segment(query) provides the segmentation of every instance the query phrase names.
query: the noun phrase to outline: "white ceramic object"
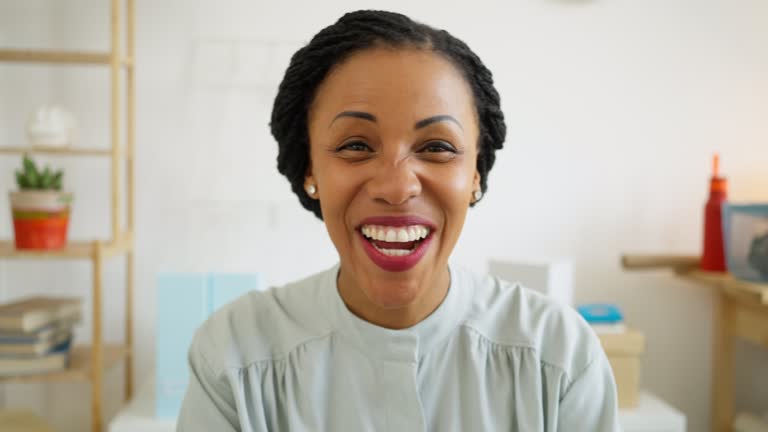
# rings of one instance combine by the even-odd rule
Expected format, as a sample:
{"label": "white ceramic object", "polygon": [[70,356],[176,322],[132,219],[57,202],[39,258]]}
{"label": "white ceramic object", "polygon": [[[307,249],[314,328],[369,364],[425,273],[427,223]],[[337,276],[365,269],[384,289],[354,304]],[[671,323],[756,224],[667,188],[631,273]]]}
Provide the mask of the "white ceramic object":
{"label": "white ceramic object", "polygon": [[69,193],[57,191],[45,190],[25,190],[21,191],[14,191],[10,192],[10,196],[11,206],[13,210],[28,210],[51,211],[60,211],[65,209],[70,205],[73,200],[73,195]]}
{"label": "white ceramic object", "polygon": [[66,147],[72,144],[75,131],[75,120],[72,113],[63,108],[52,105],[45,105],[38,108],[30,114],[27,124],[27,136],[31,146],[58,147]]}

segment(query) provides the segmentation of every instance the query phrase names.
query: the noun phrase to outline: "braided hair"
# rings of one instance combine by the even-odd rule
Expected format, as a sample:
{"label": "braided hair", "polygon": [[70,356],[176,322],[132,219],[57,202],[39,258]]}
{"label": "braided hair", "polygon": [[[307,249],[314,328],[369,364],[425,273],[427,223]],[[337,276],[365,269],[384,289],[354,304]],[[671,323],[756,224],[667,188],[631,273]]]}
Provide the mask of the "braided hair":
{"label": "braided hair", "polygon": [[477,168],[482,192],[487,191],[487,178],[495,160],[495,151],[502,148],[506,134],[506,127],[500,105],[500,97],[493,84],[492,74],[473,51],[462,41],[444,31],[414,21],[402,14],[375,10],[362,10],[345,14],[336,23],[321,30],[308,44],[297,51],[292,57],[275,99],[271,116],[270,129],[279,146],[277,161],[278,171],[288,179],[301,204],[322,220],[322,215],[319,202],[308,195],[304,189],[305,176],[310,159],[309,152],[308,111],[313,102],[317,89],[332,68],[356,53],[366,49],[382,46],[397,48],[410,47],[432,51],[444,57],[457,67],[471,87],[479,125]]}

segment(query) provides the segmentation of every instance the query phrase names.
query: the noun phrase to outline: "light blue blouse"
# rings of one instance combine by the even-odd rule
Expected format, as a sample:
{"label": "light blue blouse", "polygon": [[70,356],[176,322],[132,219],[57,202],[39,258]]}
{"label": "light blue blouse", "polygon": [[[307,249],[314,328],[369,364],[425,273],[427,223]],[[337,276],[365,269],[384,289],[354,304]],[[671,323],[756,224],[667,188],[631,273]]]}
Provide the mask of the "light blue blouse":
{"label": "light blue blouse", "polygon": [[616,389],[609,364],[595,334],[576,312],[522,286],[450,266],[451,283],[447,296],[435,312],[410,329],[390,330],[363,321],[347,309],[336,289],[338,266],[292,284],[262,292],[251,292],[218,311],[197,332],[189,352],[191,377],[176,430],[183,432],[268,431],[382,431],[399,432],[422,431],[549,431],[588,432],[619,431]]}

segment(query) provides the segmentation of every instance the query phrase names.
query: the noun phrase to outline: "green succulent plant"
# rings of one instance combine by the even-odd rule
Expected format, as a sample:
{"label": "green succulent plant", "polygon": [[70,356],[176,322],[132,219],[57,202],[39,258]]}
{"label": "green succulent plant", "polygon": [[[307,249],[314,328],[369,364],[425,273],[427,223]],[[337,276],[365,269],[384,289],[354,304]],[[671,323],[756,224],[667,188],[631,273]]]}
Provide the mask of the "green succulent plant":
{"label": "green succulent plant", "polygon": [[16,182],[20,189],[25,190],[61,190],[62,184],[63,170],[54,171],[47,165],[41,172],[33,161],[26,153],[23,158],[23,165],[22,170],[16,170]]}

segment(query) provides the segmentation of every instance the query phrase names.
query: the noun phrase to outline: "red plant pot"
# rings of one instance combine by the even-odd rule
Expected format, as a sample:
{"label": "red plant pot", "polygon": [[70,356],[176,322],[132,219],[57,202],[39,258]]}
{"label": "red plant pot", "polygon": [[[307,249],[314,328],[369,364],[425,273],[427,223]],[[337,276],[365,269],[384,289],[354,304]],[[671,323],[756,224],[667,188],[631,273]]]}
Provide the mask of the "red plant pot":
{"label": "red plant pot", "polygon": [[13,217],[15,245],[17,249],[40,250],[47,250],[60,249],[66,247],[71,195],[52,191],[23,191],[11,193],[12,211]]}
{"label": "red plant pot", "polygon": [[69,210],[57,213],[13,211],[14,217],[13,221],[14,225],[15,245],[17,249],[24,249],[47,250],[65,248],[67,241],[67,236],[69,216]]}

